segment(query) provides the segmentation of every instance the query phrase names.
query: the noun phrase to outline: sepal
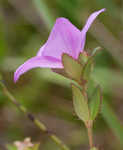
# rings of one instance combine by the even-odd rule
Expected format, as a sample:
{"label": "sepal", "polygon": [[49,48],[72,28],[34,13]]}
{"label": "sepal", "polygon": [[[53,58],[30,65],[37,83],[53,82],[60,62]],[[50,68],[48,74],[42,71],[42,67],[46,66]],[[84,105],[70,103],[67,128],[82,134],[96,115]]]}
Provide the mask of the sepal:
{"label": "sepal", "polygon": [[86,81],[89,81],[90,79],[91,74],[93,70],[93,57],[90,57],[84,66],[82,72],[82,79]]}
{"label": "sepal", "polygon": [[76,62],[78,61],[72,58],[72,57],[67,54],[64,53],[62,56],[62,61],[66,74],[67,72],[68,77],[69,77],[74,80],[78,82],[82,81],[81,80],[81,78],[82,70],[83,68],[81,64],[78,63],[80,62]]}
{"label": "sepal", "polygon": [[79,54],[78,61],[83,65],[85,65],[87,63],[89,56],[87,52],[83,51],[83,52]]}

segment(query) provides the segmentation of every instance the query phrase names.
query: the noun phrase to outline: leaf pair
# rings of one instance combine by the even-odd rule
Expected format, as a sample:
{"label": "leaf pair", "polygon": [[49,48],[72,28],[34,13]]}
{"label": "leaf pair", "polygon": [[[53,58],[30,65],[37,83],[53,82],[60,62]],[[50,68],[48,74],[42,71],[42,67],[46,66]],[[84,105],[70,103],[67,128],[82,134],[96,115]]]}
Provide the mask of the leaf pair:
{"label": "leaf pair", "polygon": [[[93,64],[93,59],[97,52],[98,52],[99,48],[96,48],[93,52],[91,56],[88,56],[86,52],[80,53],[78,60],[73,59],[72,57],[67,54],[63,54],[62,59],[62,60],[64,67],[65,71],[71,79],[75,80],[81,86],[83,83],[83,87],[84,87],[86,82],[89,81],[92,70]],[[101,92],[99,87],[97,87],[94,93],[91,98],[91,102],[92,103],[88,104],[88,100],[86,96],[85,96],[87,93],[84,94],[79,88],[74,85],[72,85],[73,97],[73,102],[75,111],[78,117],[86,123],[89,121],[94,121],[98,114],[100,109],[101,101]],[[86,90],[85,92],[87,92]]]}
{"label": "leaf pair", "polygon": [[90,105],[88,105],[88,102],[86,98],[79,88],[72,84],[73,100],[74,108],[77,115],[84,123],[86,123],[90,121],[94,121],[96,118],[98,114],[100,109],[101,99],[101,92],[99,87],[97,87],[93,96],[92,96]]}
{"label": "leaf pair", "polygon": [[85,99],[84,95],[82,93],[79,88],[78,88],[74,85],[72,84],[73,99],[74,108],[77,115],[80,119],[84,121],[84,123],[88,122],[90,119],[89,109],[88,106],[87,99]]}

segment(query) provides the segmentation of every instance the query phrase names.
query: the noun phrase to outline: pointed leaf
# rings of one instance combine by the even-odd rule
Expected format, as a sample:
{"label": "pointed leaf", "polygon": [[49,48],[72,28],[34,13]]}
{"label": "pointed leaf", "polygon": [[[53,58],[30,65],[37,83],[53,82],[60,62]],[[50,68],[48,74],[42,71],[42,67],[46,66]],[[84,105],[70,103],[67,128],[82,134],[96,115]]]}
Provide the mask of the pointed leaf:
{"label": "pointed leaf", "polygon": [[90,57],[87,62],[84,66],[82,72],[82,76],[83,80],[84,80],[88,81],[90,78],[91,73],[93,69],[93,57]]}
{"label": "pointed leaf", "polygon": [[101,94],[101,90],[99,86],[95,89],[93,96],[91,97],[90,108],[90,116],[92,120],[96,120],[95,119],[97,116],[100,110],[102,97]]}
{"label": "pointed leaf", "polygon": [[87,63],[89,57],[87,53],[88,52],[83,51],[83,52],[79,54],[79,59],[78,57],[79,62],[83,65],[85,65],[85,63]]}
{"label": "pointed leaf", "polygon": [[[86,64],[84,65],[84,67],[83,66],[82,77],[84,80],[88,81],[90,79],[90,76],[93,69],[93,60],[95,55],[97,54],[97,52],[101,50],[101,47],[98,47],[94,49],[91,55],[88,59],[85,57],[85,62]],[[84,57],[83,57],[85,54],[83,53],[83,56],[82,56],[82,54],[80,54],[79,59],[80,61],[82,61],[82,57],[83,57],[83,60],[84,60]]]}
{"label": "pointed leaf", "polygon": [[62,63],[63,61],[64,68],[69,77],[74,80],[79,81],[81,80],[82,66],[75,60],[70,56],[66,54],[63,54],[62,59]]}
{"label": "pointed leaf", "polygon": [[78,88],[74,85],[72,84],[73,99],[74,108],[77,115],[80,119],[84,121],[85,124],[87,121],[89,121],[89,111],[87,101],[82,93],[79,88]]}

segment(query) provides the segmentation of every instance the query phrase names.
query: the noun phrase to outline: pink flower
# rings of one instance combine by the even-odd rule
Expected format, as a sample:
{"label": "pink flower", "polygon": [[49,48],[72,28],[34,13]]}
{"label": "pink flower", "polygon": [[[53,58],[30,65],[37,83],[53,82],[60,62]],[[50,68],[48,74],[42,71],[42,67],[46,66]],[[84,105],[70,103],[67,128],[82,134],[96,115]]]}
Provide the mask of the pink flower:
{"label": "pink flower", "polygon": [[33,68],[39,67],[44,68],[63,68],[62,61],[62,54],[65,53],[66,53],[76,59],[78,58],[79,53],[83,51],[86,39],[86,34],[91,25],[96,18],[100,13],[105,11],[105,9],[101,9],[101,10],[95,12],[91,14],[82,30],[77,29],[68,19],[64,18],[58,18],[52,30],[46,43],[41,47],[36,56],[28,60],[18,68],[14,74],[14,80],[15,82],[19,79],[20,75],[24,74],[24,73]]}

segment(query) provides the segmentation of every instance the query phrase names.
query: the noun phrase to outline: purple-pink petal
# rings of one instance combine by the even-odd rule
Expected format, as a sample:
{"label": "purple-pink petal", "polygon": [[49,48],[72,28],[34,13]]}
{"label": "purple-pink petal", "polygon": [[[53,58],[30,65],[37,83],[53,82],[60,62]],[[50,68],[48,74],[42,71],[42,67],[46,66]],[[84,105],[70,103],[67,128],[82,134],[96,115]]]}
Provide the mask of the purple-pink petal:
{"label": "purple-pink petal", "polygon": [[45,49],[45,43],[39,50],[37,54],[37,56],[42,56],[42,54]]}
{"label": "purple-pink petal", "polygon": [[68,19],[62,18],[58,18],[51,32],[47,41],[39,50],[36,56],[28,60],[18,68],[14,74],[14,80],[15,82],[19,79],[20,75],[24,74],[24,73],[33,68],[39,67],[44,68],[63,68],[62,61],[61,61],[63,52],[64,53],[66,53],[76,59],[78,58],[79,53],[83,51],[86,39],[86,34],[91,25],[96,18],[101,12],[105,11],[105,9],[101,9],[101,10],[95,12],[91,14],[86,23],[84,27],[81,31],[74,26]]}
{"label": "purple-pink petal", "polygon": [[45,56],[51,56],[56,58],[60,60],[61,60],[62,53],[66,53],[73,57],[73,58],[77,58],[78,56],[78,54],[81,50],[81,34],[80,30],[75,27],[68,19],[62,18],[58,18],[53,28],[47,41],[45,45],[45,51],[43,51],[42,55]]}
{"label": "purple-pink petal", "polygon": [[88,30],[92,24],[93,22],[99,14],[105,11],[107,9],[103,8],[105,9],[102,9],[91,14],[86,22],[86,23],[81,32],[82,34],[82,42],[81,40],[82,46],[82,51],[84,49],[86,38],[86,34]]}
{"label": "purple-pink petal", "polygon": [[32,58],[28,60],[18,68],[14,74],[14,82],[16,82],[22,74],[23,74],[29,70],[33,68],[39,67],[44,68],[63,68],[62,63],[54,58],[50,57],[43,57],[35,56],[37,57],[32,57]]}

